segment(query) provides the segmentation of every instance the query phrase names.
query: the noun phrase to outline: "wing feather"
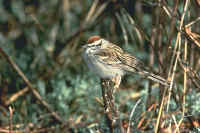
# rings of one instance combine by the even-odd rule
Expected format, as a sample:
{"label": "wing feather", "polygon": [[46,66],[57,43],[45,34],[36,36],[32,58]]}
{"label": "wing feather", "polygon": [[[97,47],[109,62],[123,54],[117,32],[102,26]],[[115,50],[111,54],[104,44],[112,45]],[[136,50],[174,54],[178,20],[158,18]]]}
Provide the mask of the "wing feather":
{"label": "wing feather", "polygon": [[109,65],[118,66],[116,65],[121,64],[121,61],[117,58],[119,57],[115,55],[117,55],[115,51],[114,50],[102,49],[100,50],[93,55],[97,58],[98,58],[98,60],[105,64]]}
{"label": "wing feather", "polygon": [[124,65],[128,67],[125,67],[126,71],[139,72],[145,70],[145,66],[143,62],[135,57],[130,55],[131,54],[125,53],[119,57],[123,65],[124,63]]}
{"label": "wing feather", "polygon": [[99,51],[94,54],[98,59],[100,61],[105,64],[110,65],[112,65],[114,67],[119,67],[126,71],[139,72],[145,70],[144,63],[135,57],[130,55],[131,54],[126,53],[119,47],[115,45],[112,45],[108,48],[99,50]]}

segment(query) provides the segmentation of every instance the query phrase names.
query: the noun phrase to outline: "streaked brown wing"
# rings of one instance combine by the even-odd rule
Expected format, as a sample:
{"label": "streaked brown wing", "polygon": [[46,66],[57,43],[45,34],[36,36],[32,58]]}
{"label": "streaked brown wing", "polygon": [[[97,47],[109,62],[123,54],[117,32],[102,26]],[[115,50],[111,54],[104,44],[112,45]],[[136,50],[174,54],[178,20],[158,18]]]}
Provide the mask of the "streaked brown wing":
{"label": "streaked brown wing", "polygon": [[131,54],[124,53],[123,54],[118,56],[118,57],[121,62],[121,67],[126,71],[136,72],[140,72],[144,70],[145,70],[145,68],[143,62],[136,58],[136,57],[129,55]]}
{"label": "streaked brown wing", "polygon": [[140,60],[135,57],[130,55],[131,54],[124,53],[121,57],[120,55],[120,59],[123,63],[124,64],[125,64],[131,67],[135,67],[144,69],[144,63]]}
{"label": "streaked brown wing", "polygon": [[94,54],[101,62],[106,64],[108,65],[112,65],[114,67],[119,67],[126,71],[137,72],[139,72],[145,70],[144,63],[135,57],[130,55],[131,54],[126,53],[119,47],[115,45],[111,45],[110,47],[106,49],[102,49],[97,52]]}
{"label": "streaked brown wing", "polygon": [[114,50],[118,52],[115,53],[115,55],[118,61],[119,60],[121,63],[122,67],[125,67],[125,71],[127,68],[127,71],[131,71],[128,69],[132,68],[136,69],[140,69],[144,70],[145,68],[143,62],[135,57],[130,55],[131,54],[129,54],[125,52],[119,47],[115,45],[111,45],[113,46],[112,49],[116,49]]}
{"label": "streaked brown wing", "polygon": [[102,63],[109,65],[117,66],[122,63],[121,62],[120,60],[119,60],[117,52],[113,49],[102,49],[100,50],[93,55],[97,58],[98,58],[98,60]]}

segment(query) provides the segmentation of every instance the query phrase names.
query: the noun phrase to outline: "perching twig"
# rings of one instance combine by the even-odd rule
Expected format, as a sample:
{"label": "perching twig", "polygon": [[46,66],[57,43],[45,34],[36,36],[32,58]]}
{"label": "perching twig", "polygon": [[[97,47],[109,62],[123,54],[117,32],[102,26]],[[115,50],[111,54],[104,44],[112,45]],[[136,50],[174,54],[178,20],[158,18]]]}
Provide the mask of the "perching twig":
{"label": "perching twig", "polygon": [[2,48],[0,48],[0,52],[2,55],[11,66],[23,80],[27,85],[32,92],[33,94],[44,107],[47,108],[47,109],[52,115],[56,120],[62,123],[63,121],[59,115],[51,109],[50,105],[45,101],[42,98],[35,88],[33,86],[30,81],[29,81],[25,75],[20,69],[14,61],[4,52]]}
{"label": "perching twig", "polygon": [[117,107],[115,105],[113,94],[113,92],[114,86],[112,81],[111,80],[107,80],[101,79],[101,84],[102,94],[104,105],[107,124],[109,126],[110,132],[110,133],[114,133],[116,128],[119,128],[120,126],[121,133],[125,132],[124,131],[120,121]]}

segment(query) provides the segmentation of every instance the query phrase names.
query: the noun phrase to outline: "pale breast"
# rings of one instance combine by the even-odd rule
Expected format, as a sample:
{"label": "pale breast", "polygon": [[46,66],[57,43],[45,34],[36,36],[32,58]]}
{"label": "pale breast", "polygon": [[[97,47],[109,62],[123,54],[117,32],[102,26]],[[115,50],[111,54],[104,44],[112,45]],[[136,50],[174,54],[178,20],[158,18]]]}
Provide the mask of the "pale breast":
{"label": "pale breast", "polygon": [[111,65],[106,64],[98,61],[93,55],[88,55],[90,54],[86,53],[83,55],[85,62],[86,62],[88,66],[91,71],[99,76],[99,77],[104,78],[108,78],[110,79],[116,76],[117,75],[121,75],[121,76],[125,74],[125,72],[119,68],[118,67],[114,67]]}

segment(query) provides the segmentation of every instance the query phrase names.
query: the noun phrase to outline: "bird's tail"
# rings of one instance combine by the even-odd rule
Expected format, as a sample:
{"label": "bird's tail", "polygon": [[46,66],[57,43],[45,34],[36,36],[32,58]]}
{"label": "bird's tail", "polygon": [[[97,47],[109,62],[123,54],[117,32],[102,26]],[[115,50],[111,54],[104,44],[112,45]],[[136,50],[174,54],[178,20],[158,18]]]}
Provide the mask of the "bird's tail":
{"label": "bird's tail", "polygon": [[168,81],[160,76],[154,74],[146,71],[142,71],[144,72],[139,72],[140,75],[144,76],[144,77],[152,80],[166,86],[169,86],[170,84]]}

